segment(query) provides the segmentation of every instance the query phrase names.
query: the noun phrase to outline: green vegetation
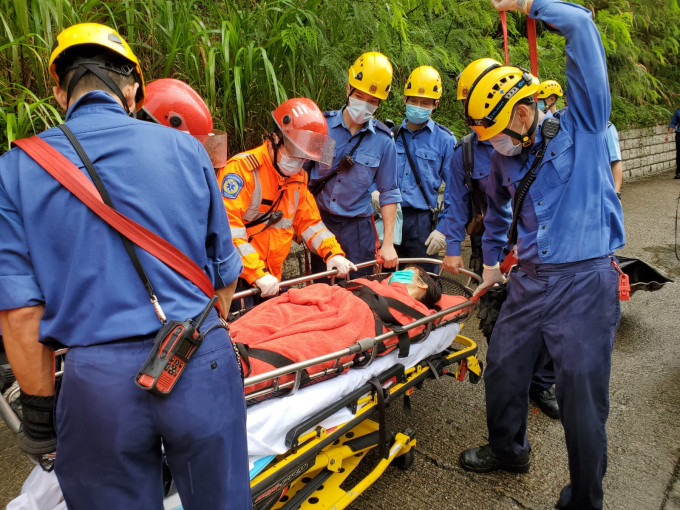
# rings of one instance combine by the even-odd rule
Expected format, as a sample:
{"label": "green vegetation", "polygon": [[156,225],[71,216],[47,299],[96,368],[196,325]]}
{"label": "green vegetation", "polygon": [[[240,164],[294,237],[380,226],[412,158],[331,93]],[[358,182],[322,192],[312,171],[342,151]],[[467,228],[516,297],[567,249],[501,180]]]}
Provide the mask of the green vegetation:
{"label": "green vegetation", "polygon": [[[120,0],[116,2],[52,0],[0,0],[0,150],[5,150],[12,139],[29,135],[63,120],[52,99],[47,61],[57,33],[70,24],[89,21],[113,25],[129,42],[142,62],[146,80],[170,76],[187,81],[202,94],[214,114],[216,126],[230,133],[230,155],[259,143],[270,124],[269,112],[286,97],[310,96],[324,109],[340,108],[344,100],[347,68],[361,52],[375,50],[385,53],[395,65],[394,92],[378,111],[378,117],[399,120],[403,117],[401,91],[411,68],[427,63],[439,69],[444,79],[444,96],[435,118],[459,134],[465,133],[460,105],[455,101],[455,77],[469,61],[486,55],[502,60],[502,39],[498,15],[487,0],[228,0],[205,2],[186,0]],[[620,128],[664,122],[680,100],[680,7],[677,0],[576,0],[593,11],[607,52],[613,102],[612,119]],[[539,26],[539,74],[542,79],[552,78],[564,83],[564,39]],[[511,63],[529,67],[524,16],[514,13],[508,15]]]}

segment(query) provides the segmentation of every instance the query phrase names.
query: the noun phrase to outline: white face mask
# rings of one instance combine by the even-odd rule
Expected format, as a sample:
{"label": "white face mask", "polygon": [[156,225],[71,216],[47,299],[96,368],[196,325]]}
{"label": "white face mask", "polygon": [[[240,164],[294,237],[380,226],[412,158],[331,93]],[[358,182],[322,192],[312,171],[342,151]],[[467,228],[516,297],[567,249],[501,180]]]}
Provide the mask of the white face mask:
{"label": "white face mask", "polygon": [[[510,136],[504,133],[500,133],[489,140],[496,151],[503,155],[511,157],[520,154],[522,150],[522,146],[521,143],[513,144]],[[508,129],[513,122],[515,113],[513,111],[513,115],[508,125]],[[522,125],[522,134],[524,131],[524,125]]]}
{"label": "white face mask", "polygon": [[280,154],[280,158],[278,162],[278,167],[281,173],[287,176],[292,176],[298,174],[302,170],[302,166],[305,161],[299,158],[289,156],[284,154]]}
{"label": "white face mask", "polygon": [[489,140],[495,150],[501,154],[507,156],[515,156],[521,153],[522,148],[521,143],[513,144],[511,139],[509,135],[502,133],[493,137]]}
{"label": "white face mask", "polygon": [[369,103],[353,97],[349,97],[348,105],[346,107],[349,117],[357,124],[363,124],[370,120],[377,109],[378,105],[373,105]]}

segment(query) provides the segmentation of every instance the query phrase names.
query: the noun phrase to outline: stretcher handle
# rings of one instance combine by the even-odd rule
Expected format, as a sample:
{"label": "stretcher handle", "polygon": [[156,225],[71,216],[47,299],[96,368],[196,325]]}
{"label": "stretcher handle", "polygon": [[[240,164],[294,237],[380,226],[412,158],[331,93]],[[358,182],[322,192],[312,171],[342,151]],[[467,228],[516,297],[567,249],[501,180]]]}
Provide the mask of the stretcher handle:
{"label": "stretcher handle", "polygon": [[[250,386],[256,384],[319,364],[324,362],[333,360],[337,358],[365,352],[374,347],[380,343],[398,335],[393,331],[389,331],[375,337],[369,337],[361,339],[345,349],[300,362],[295,363],[255,376],[244,379],[244,386]],[[417,320],[402,327],[399,334],[429,323],[458,311],[461,311],[474,305],[472,299],[460,304],[440,311]]]}
{"label": "stretcher handle", "polygon": [[16,435],[19,431],[21,421],[17,415],[11,407],[8,401],[5,399],[4,395],[0,394],[0,416],[4,421],[7,425],[11,432]]}
{"label": "stretcher handle", "polygon": [[[307,275],[292,279],[280,282],[280,287],[292,286],[297,284],[304,283],[321,278],[335,276],[338,272],[336,268],[332,270],[317,273],[313,275]],[[438,259],[424,258],[399,258],[399,265],[406,264],[432,264],[440,266],[440,273],[442,261]],[[241,299],[253,295],[260,294],[260,289],[254,286],[253,288],[238,292],[234,294],[232,300]],[[475,280],[477,284],[481,283],[481,277],[475,273],[461,268],[459,272]],[[355,264],[358,269],[371,266],[379,267],[378,261],[373,260]]]}

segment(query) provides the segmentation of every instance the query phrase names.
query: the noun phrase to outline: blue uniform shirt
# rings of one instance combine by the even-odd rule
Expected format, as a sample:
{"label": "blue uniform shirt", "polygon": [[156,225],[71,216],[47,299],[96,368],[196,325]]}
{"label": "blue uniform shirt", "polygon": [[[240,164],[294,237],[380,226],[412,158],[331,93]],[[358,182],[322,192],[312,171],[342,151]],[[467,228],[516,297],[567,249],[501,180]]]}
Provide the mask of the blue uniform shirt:
{"label": "blue uniform shirt", "polygon": [[670,123],[668,127],[670,128],[674,128],[676,132],[680,132],[680,108],[678,108],[674,113],[671,119]]}
{"label": "blue uniform shirt", "polygon": [[613,123],[610,123],[606,131],[607,141],[607,146],[609,157],[610,164],[622,160],[618,131]]}
{"label": "blue uniform shirt", "polygon": [[[118,233],[108,225],[21,150],[15,148],[0,157],[0,310],[45,304],[45,308],[40,327],[40,341],[54,345],[85,346],[153,333],[160,328],[160,323]],[[86,94],[68,109],[66,123],[77,137],[97,170],[116,208],[122,213],[169,241],[205,270],[216,288],[222,288],[234,281],[242,271],[241,260],[232,243],[228,221],[210,159],[199,141],[187,134],[171,128],[130,118],[119,104],[101,90]],[[196,316],[207,305],[207,298],[199,288],[137,246],[136,251],[168,319],[181,320]],[[38,135],[86,172],[81,161],[62,132],[55,127]]]}
{"label": "blue uniform shirt", "polygon": [[[404,119],[395,136],[399,186],[402,198],[402,207],[410,207],[421,210],[435,209],[438,204],[438,191],[442,183],[448,183],[450,178],[452,157],[456,139],[451,131],[435,122],[430,118],[421,128],[414,132],[410,131],[407,126],[407,120]],[[427,197],[427,203],[418,185],[408,160],[400,132],[404,134],[411,158],[416,166],[423,188]],[[441,214],[440,219],[450,206],[449,193],[444,193],[444,210]]]}
{"label": "blue uniform shirt", "polygon": [[402,202],[397,180],[395,147],[390,130],[376,119],[372,119],[352,136],[343,119],[342,110],[324,112],[328,126],[329,134],[336,142],[332,165],[329,169],[322,167],[319,163],[315,163],[310,174],[310,187],[329,174],[334,173],[340,160],[351,151],[357,143],[362,132],[368,131],[353,155],[354,164],[350,169],[331,178],[320,193],[315,197],[320,210],[341,216],[354,217],[360,216],[366,217],[374,213],[370,201],[369,187],[375,182],[377,189],[380,193],[380,206]]}
{"label": "blue uniform shirt", "polygon": [[[536,263],[564,263],[589,259],[609,254],[624,245],[625,240],[621,205],[615,193],[608,158],[606,132],[611,105],[605,56],[599,33],[591,19],[590,11],[578,5],[552,0],[534,0],[530,15],[556,27],[566,38],[566,66],[568,107],[560,112],[561,130],[551,142],[538,169],[538,175],[523,204],[518,225],[518,253],[520,259]],[[539,128],[526,163],[521,156],[507,157],[494,152],[487,194],[488,203],[483,247],[485,263],[492,264],[499,260],[501,250],[506,245],[509,222],[500,210],[513,197],[517,186],[533,162],[535,149],[543,143]]]}

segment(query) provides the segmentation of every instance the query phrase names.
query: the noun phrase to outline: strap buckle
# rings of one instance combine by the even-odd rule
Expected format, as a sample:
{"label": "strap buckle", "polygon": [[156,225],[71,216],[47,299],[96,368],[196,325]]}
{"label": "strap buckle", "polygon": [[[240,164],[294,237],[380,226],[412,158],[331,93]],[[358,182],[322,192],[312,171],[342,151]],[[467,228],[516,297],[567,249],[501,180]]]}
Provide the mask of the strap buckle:
{"label": "strap buckle", "polygon": [[150,296],[150,300],[153,306],[155,311],[158,318],[162,324],[166,324],[167,323],[167,319],[157,298],[154,293]]}

